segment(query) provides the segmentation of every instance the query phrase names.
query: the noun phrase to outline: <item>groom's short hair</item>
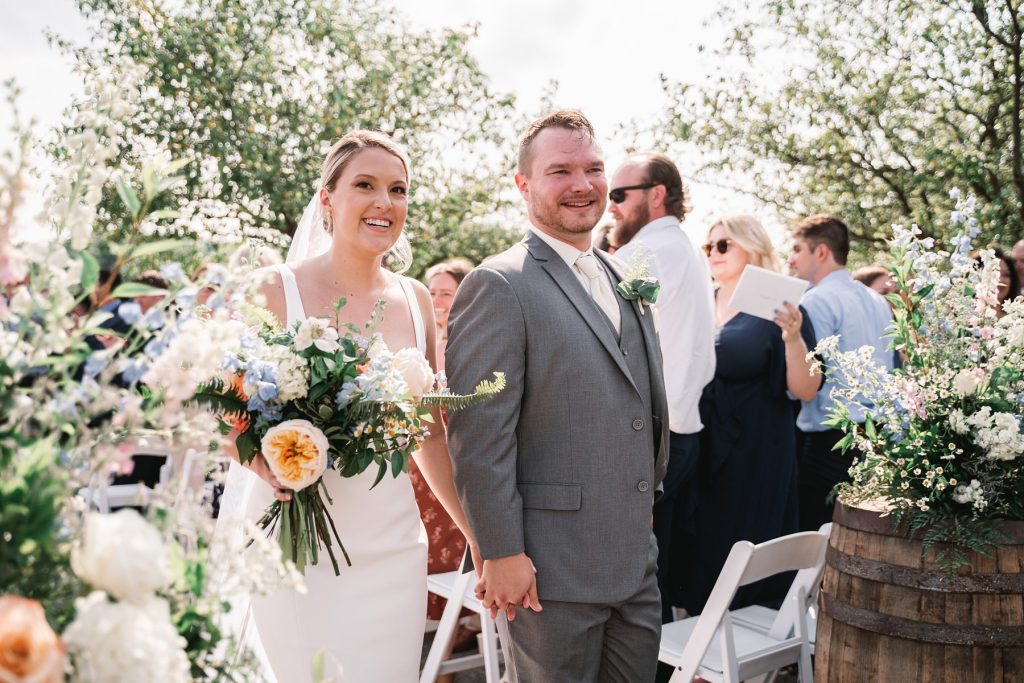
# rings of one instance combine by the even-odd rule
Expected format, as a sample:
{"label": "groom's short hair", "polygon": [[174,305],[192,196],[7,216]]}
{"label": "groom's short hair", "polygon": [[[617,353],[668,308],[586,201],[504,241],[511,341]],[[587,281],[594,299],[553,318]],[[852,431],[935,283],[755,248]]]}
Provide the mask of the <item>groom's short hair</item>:
{"label": "groom's short hair", "polygon": [[561,128],[577,132],[593,141],[595,137],[594,129],[588,119],[579,110],[559,110],[548,114],[532,122],[520,140],[518,151],[518,159],[517,164],[519,173],[527,174],[531,160],[531,145],[540,132],[547,128]]}

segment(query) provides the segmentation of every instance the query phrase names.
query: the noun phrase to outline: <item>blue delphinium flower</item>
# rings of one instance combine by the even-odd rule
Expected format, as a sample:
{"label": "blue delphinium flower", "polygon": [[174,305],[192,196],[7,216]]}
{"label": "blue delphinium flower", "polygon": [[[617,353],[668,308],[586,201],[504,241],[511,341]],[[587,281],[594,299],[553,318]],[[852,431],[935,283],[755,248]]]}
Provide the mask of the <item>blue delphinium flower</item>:
{"label": "blue delphinium flower", "polygon": [[226,353],[223,362],[222,360],[221,368],[226,371],[233,372],[237,372],[242,369],[243,364],[240,358],[235,353]]}
{"label": "blue delphinium flower", "polygon": [[165,317],[163,309],[156,307],[152,307],[142,318],[142,322],[151,332],[162,328],[165,324]]}
{"label": "blue delphinium flower", "polygon": [[342,388],[337,394],[335,398],[335,403],[338,409],[344,409],[360,391],[356,383],[350,381],[343,384]]}
{"label": "blue delphinium flower", "polygon": [[178,282],[185,280],[185,273],[180,263],[176,262],[171,262],[160,266],[160,272],[163,277],[169,281]]}
{"label": "blue delphinium flower", "polygon": [[85,375],[89,377],[95,377],[101,373],[108,365],[110,360],[107,354],[102,352],[94,352],[87,360],[85,364],[84,371]]}
{"label": "blue delphinium flower", "polygon": [[267,409],[267,402],[276,398],[278,394],[278,388],[276,384],[276,368],[273,364],[257,359],[252,359],[247,362],[244,382],[251,392],[247,409],[262,412]]}
{"label": "blue delphinium flower", "polygon": [[194,287],[188,287],[178,293],[175,298],[176,303],[184,309],[190,309],[194,308],[198,293],[198,289]]}
{"label": "blue delphinium flower", "polygon": [[131,358],[124,361],[121,365],[121,375],[124,380],[130,384],[138,382],[150,366],[141,358]]}
{"label": "blue delphinium flower", "polygon": [[142,307],[136,302],[133,301],[120,304],[117,311],[118,315],[126,324],[131,325],[138,321],[142,316]]}

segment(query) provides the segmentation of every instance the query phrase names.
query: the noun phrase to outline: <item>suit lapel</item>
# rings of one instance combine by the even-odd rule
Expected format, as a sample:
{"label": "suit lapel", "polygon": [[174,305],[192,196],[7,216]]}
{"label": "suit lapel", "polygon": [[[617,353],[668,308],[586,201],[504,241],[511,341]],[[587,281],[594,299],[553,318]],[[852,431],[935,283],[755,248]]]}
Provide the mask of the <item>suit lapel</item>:
{"label": "suit lapel", "polygon": [[537,260],[583,318],[610,356],[632,385],[635,391],[638,391],[609,325],[604,315],[590,296],[583,288],[576,276],[562,258],[537,236],[529,232],[523,242],[533,257]]}
{"label": "suit lapel", "polygon": [[[665,396],[663,361],[655,327],[653,309],[643,312],[639,300],[633,300],[628,302],[638,320],[642,333],[647,354],[651,377],[653,409],[655,414],[664,415],[667,411],[667,400]],[[595,249],[594,253],[602,260],[615,277],[616,285],[623,280],[624,276],[619,266],[621,261],[617,262],[602,252]]]}

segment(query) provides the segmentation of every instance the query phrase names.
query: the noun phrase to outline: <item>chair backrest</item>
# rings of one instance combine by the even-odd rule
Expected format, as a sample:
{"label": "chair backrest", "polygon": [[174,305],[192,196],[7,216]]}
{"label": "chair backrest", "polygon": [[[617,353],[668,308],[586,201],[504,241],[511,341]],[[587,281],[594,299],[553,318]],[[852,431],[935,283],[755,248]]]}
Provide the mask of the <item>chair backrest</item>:
{"label": "chair backrest", "polygon": [[801,532],[772,540],[755,546],[740,578],[739,586],[743,586],[783,572],[814,568],[824,557],[826,541],[819,532]]}
{"label": "chair backrest", "polygon": [[[817,532],[801,532],[769,541],[756,546],[748,541],[740,541],[734,544],[709,598],[681,655],[681,665],[684,672],[695,672],[724,619],[728,622],[727,614],[731,603],[739,587],[782,572],[813,568],[824,556],[828,539]],[[723,663],[727,656],[723,652]],[[694,674],[686,673],[684,677]]]}
{"label": "chair backrest", "polygon": [[[828,542],[821,554],[818,563],[813,567],[802,569],[797,573],[783,602],[778,611],[769,631],[771,637],[779,639],[791,636],[795,632],[798,609],[806,610],[816,604],[825,567],[825,560]],[[819,528],[818,532],[827,540],[830,535],[832,524],[827,522]],[[799,592],[806,597],[801,601],[796,599]]]}

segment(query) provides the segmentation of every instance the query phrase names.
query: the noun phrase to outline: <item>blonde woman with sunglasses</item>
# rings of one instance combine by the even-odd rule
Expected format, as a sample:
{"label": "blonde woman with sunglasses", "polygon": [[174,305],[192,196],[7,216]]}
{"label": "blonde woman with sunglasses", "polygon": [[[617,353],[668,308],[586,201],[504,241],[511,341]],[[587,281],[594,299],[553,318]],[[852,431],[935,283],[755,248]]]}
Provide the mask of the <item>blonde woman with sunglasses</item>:
{"label": "blonde woman with sunglasses", "polygon": [[[816,345],[812,327],[797,305],[788,304],[770,321],[733,310],[728,305],[745,266],[751,265],[778,271],[780,265],[765,229],[755,217],[734,214],[713,223],[703,246],[716,287],[716,373],[701,399],[702,435],[696,549],[692,576],[686,577],[687,610],[692,614],[701,612],[733,543],[742,540],[760,543],[798,530],[798,501],[794,398],[802,399],[815,395],[822,378],[813,375],[805,354]],[[741,588],[733,605],[770,604],[782,598],[787,590],[786,581],[768,581]]]}

